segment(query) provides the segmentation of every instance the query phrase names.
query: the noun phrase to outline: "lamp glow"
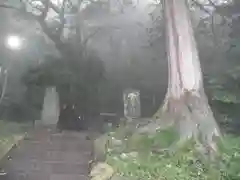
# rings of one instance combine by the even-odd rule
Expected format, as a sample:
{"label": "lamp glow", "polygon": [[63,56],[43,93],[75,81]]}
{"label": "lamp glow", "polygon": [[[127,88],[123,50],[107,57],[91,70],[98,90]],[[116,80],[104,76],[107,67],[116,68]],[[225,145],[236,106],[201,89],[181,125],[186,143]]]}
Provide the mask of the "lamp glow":
{"label": "lamp glow", "polygon": [[18,50],[21,49],[22,45],[22,38],[18,37],[20,36],[14,35],[9,35],[6,40],[6,46],[10,49],[14,50]]}

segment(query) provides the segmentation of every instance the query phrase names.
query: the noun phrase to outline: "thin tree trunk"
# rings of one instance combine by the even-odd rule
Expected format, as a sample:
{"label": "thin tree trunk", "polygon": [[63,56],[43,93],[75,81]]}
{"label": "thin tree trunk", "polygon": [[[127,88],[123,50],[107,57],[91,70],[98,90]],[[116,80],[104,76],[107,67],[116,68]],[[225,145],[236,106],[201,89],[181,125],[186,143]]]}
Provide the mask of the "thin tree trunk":
{"label": "thin tree trunk", "polygon": [[0,100],[0,106],[4,98],[6,92],[8,80],[8,70],[6,70],[4,81],[1,95]]}
{"label": "thin tree trunk", "polygon": [[181,139],[184,140],[193,137],[199,140],[199,136],[201,133],[201,141],[213,148],[213,137],[221,135],[219,129],[212,112],[208,104],[208,101],[204,91],[203,84],[202,73],[197,48],[191,23],[186,0],[162,0],[164,12],[167,44],[168,60],[169,78],[168,89],[162,109],[155,114],[155,118],[160,118],[159,121],[171,121],[168,123],[174,123],[179,131]]}

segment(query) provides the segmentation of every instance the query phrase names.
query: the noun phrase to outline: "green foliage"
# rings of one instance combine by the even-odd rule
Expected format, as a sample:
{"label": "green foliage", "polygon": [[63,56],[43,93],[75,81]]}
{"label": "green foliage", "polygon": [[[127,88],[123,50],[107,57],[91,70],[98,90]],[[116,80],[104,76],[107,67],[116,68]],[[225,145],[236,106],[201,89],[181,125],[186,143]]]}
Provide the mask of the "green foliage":
{"label": "green foliage", "polygon": [[197,144],[192,139],[183,144],[176,146],[172,146],[178,138],[173,130],[166,130],[162,132],[159,132],[152,136],[142,135],[136,136],[132,138],[125,139],[123,146],[124,147],[121,152],[112,150],[108,152],[107,161],[108,163],[113,166],[118,175],[125,177],[127,179],[142,180],[140,179],[157,180],[155,179],[175,180],[236,180],[240,179],[240,139],[235,137],[224,137],[223,141],[219,142],[219,153],[216,154],[215,160],[210,162],[208,158],[204,158],[202,154],[197,149]]}
{"label": "green foliage", "polygon": [[[166,129],[158,132],[153,136],[141,134],[137,134],[137,133],[128,138],[126,142],[127,146],[127,149],[132,150],[139,150],[147,152],[147,151],[152,150],[154,151],[155,150],[159,148],[163,149],[167,148],[175,142],[178,138],[178,136],[176,132],[171,129]],[[152,149],[149,149],[150,148]]]}
{"label": "green foliage", "polygon": [[240,115],[239,109],[240,105],[240,93],[239,89],[240,85],[240,68],[239,66],[235,66],[235,67],[223,74],[217,78],[211,77],[207,77],[205,81],[207,94],[209,95],[210,103],[212,107],[213,111],[214,110],[218,121],[226,131],[230,131],[236,133],[238,133],[238,123]]}
{"label": "green foliage", "polygon": [[24,135],[24,134],[30,126],[28,125],[30,124],[24,124],[9,122],[0,120],[0,158],[2,158],[5,154],[16,142],[20,137]]}
{"label": "green foliage", "polygon": [[221,12],[228,16],[230,18],[232,18],[231,31],[229,34],[229,38],[227,43],[230,45],[229,49],[225,54],[228,58],[229,61],[233,66],[230,70],[223,74],[221,77],[215,78],[212,77],[207,79],[206,83],[211,95],[211,99],[214,101],[217,101],[221,103],[232,104],[239,104],[240,102],[240,93],[239,89],[240,83],[240,70],[239,61],[240,53],[239,55],[240,43],[240,35],[239,31],[240,27],[239,25],[240,20],[239,15],[240,4],[237,0],[233,0],[232,3],[227,3],[223,5],[220,6]]}
{"label": "green foliage", "polygon": [[[93,55],[89,55],[86,59],[83,60],[71,58],[71,56],[69,59],[57,58],[50,56],[45,56],[45,61],[41,64],[35,67],[30,68],[28,72],[24,75],[22,79],[23,83],[27,86],[27,90],[26,94],[28,102],[31,106],[38,110],[42,102],[46,86],[56,86],[59,93],[60,99],[60,103],[78,104],[81,109],[87,108],[91,111],[96,111],[98,103],[98,89],[101,84],[104,80],[104,66],[102,61],[98,57]],[[92,106],[94,102],[94,106]]]}
{"label": "green foliage", "polygon": [[213,95],[212,100],[219,101],[220,101],[224,103],[232,103],[236,104],[240,103],[240,100],[238,96],[226,90],[225,91],[223,90],[215,90],[214,94]]}
{"label": "green foliage", "polygon": [[240,159],[240,138],[238,137],[230,136],[226,136],[224,139],[224,141],[219,143],[219,157],[218,159],[221,170],[221,172],[225,179],[234,180],[240,179],[240,165],[239,167]]}
{"label": "green foliage", "polygon": [[239,67],[235,67],[235,68],[218,78],[211,78],[207,79],[207,82],[206,82],[208,90],[211,94],[211,99],[214,101],[219,101],[223,103],[228,103],[239,104],[240,102],[240,93],[238,89],[239,89],[240,81],[239,76],[240,78],[240,69]]}

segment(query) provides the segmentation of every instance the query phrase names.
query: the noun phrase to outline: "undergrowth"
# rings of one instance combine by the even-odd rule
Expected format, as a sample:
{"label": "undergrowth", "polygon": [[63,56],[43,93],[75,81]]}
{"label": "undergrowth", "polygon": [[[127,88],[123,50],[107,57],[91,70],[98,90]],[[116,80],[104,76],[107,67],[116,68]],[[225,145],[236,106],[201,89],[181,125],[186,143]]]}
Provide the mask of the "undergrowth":
{"label": "undergrowth", "polygon": [[[195,141],[191,140],[180,146],[173,146],[178,138],[177,134],[172,129],[168,129],[157,133],[151,136],[134,134],[130,136],[126,137],[121,136],[121,140],[122,144],[117,147],[111,146],[109,148],[107,159],[108,163],[113,166],[118,175],[125,177],[128,179],[139,180],[240,180],[240,138],[231,136],[224,137],[223,141],[219,144],[219,150],[214,161],[210,162],[208,158],[203,158],[203,155],[196,150],[196,145]],[[120,139],[117,133],[111,133],[112,139]]]}
{"label": "undergrowth", "polygon": [[21,136],[26,132],[29,127],[29,125],[28,124],[24,124],[12,122],[8,122],[6,121],[0,120],[0,159],[2,158],[16,142],[19,138]]}

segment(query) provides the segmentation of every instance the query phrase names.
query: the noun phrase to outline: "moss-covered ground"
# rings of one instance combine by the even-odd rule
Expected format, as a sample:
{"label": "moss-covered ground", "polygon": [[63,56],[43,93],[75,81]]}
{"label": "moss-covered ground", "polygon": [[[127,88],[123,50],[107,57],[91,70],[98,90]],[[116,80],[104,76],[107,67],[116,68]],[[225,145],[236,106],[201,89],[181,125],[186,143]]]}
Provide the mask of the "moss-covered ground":
{"label": "moss-covered ground", "polygon": [[24,135],[27,130],[30,126],[29,124],[25,124],[21,123],[11,122],[0,120],[0,159],[10,150],[12,146],[20,140]]}
{"label": "moss-covered ground", "polygon": [[180,145],[176,145],[178,138],[177,133],[171,128],[157,132],[153,135],[139,134],[136,133],[130,134],[126,127],[119,127],[119,128],[108,133],[109,141],[107,148],[107,155],[106,162],[113,167],[115,173],[124,178],[136,180],[240,180],[240,138],[232,136],[225,136],[222,141],[218,143],[218,153],[215,154],[214,160],[210,160],[210,157],[202,155],[197,148],[197,144],[192,140]]}

